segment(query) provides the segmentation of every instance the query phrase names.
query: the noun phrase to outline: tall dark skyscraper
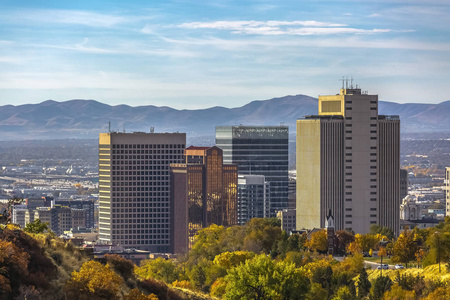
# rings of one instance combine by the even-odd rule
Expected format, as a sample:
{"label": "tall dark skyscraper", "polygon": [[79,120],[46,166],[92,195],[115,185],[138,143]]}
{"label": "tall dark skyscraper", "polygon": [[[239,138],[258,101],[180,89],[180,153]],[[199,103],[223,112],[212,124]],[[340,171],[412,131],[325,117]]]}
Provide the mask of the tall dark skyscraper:
{"label": "tall dark skyscraper", "polygon": [[239,126],[216,126],[216,145],[223,150],[224,163],[230,163],[237,164],[239,174],[248,175],[264,175],[266,180],[270,186],[270,216],[275,217],[277,211],[284,209],[288,207],[288,145],[289,133],[288,126]]}
{"label": "tall dark skyscraper", "polygon": [[172,251],[176,253],[182,253],[192,246],[195,236],[199,230],[213,224],[227,226],[237,225],[237,186],[238,182],[237,173],[237,165],[223,163],[223,159],[222,150],[217,147],[195,147],[191,146],[185,150],[185,155],[186,163],[182,164],[171,164],[171,181],[173,217],[174,230],[173,235],[173,247]]}
{"label": "tall dark skyscraper", "polygon": [[108,133],[100,133],[99,140],[99,239],[106,243],[119,244],[126,247],[155,252],[169,252],[171,247],[170,184],[170,163],[183,163],[183,151],[185,147],[186,137],[185,133],[125,133],[112,132]]}

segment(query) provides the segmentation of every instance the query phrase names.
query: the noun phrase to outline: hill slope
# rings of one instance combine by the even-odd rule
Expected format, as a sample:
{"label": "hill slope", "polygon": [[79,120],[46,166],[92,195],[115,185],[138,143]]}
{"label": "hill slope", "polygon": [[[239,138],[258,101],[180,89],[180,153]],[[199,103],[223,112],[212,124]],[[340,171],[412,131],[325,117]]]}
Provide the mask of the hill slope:
{"label": "hill slope", "polygon": [[[317,99],[304,95],[295,95],[267,100],[253,101],[241,107],[234,108],[214,107],[196,110],[177,110],[169,107],[145,106],[133,107],[126,105],[111,106],[92,100],[73,100],[62,102],[48,100],[39,104],[13,105],[0,106],[0,140],[39,139],[70,138],[97,138],[99,132],[108,132],[108,123],[111,122],[111,130],[118,131],[149,131],[150,127],[155,127],[156,132],[185,132],[192,136],[213,136],[216,125],[276,125],[282,123],[290,126],[291,133],[295,133],[295,120],[306,115],[317,114]],[[450,125],[450,100],[439,104],[400,104],[392,102],[379,101],[379,114],[400,115],[403,133],[410,132],[424,132],[449,131]]]}

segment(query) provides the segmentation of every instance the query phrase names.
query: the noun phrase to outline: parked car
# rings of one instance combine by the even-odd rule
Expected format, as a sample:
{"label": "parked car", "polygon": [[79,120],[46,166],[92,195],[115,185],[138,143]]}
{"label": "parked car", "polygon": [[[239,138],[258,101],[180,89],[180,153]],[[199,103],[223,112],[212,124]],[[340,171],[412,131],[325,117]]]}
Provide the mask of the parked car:
{"label": "parked car", "polygon": [[389,266],[387,264],[383,264],[379,266],[378,265],[377,269],[389,269]]}
{"label": "parked car", "polygon": [[397,264],[396,266],[395,264],[395,269],[404,269],[405,267],[401,264]]}

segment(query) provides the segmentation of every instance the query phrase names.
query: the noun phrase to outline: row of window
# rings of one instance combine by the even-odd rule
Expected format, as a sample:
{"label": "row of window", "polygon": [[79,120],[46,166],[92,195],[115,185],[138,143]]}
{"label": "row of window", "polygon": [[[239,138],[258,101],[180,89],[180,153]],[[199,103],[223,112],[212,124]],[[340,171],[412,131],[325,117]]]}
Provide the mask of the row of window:
{"label": "row of window", "polygon": [[163,148],[161,149],[168,148],[185,148],[185,144],[113,144],[112,147],[114,149],[141,149],[156,148],[158,149]]}

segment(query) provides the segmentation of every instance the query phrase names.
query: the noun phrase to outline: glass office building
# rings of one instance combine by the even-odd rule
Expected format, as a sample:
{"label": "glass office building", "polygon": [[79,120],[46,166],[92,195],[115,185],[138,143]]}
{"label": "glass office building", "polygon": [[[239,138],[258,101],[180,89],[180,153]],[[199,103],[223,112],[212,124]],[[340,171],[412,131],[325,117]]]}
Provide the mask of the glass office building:
{"label": "glass office building", "polygon": [[288,207],[288,143],[289,133],[288,126],[216,126],[216,145],[223,150],[224,164],[238,164],[238,173],[244,175],[264,175],[266,180],[270,186],[270,217],[276,217],[276,211],[284,209]]}

